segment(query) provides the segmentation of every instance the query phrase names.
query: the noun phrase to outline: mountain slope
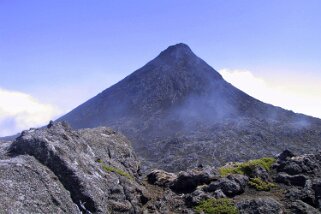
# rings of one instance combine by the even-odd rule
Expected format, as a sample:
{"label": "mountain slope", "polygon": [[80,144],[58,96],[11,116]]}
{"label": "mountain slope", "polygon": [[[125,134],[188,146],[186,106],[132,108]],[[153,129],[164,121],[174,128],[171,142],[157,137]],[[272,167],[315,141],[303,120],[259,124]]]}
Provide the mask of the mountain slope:
{"label": "mountain slope", "polygon": [[172,171],[182,170],[200,164],[219,165],[227,161],[236,161],[269,155],[274,155],[288,148],[296,152],[308,152],[321,148],[321,123],[318,119],[295,113],[261,102],[236,88],[224,80],[221,75],[193,53],[186,44],[177,44],[168,48],[153,60],[124,79],[73,110],[58,120],[66,120],[73,128],[88,128],[100,126],[109,126],[122,132],[132,140],[134,148],[139,156],[148,164]]}

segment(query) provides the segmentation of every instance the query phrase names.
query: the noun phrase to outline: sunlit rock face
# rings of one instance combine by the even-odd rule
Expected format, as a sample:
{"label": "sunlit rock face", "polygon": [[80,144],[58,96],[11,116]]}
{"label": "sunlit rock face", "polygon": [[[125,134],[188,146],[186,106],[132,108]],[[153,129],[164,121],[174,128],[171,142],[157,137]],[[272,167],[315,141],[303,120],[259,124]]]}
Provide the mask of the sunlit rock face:
{"label": "sunlit rock face", "polygon": [[65,120],[75,128],[90,128],[100,126],[109,126],[124,133],[133,143],[133,147],[144,163],[144,168],[155,167],[172,171],[177,171],[200,165],[219,165],[229,161],[238,161],[265,156],[275,155],[286,149],[301,153],[311,152],[321,148],[321,122],[317,119],[282,109],[262,102],[247,95],[224,80],[220,74],[192,52],[190,48],[183,43],[168,47],[154,59],[116,84],[86,102],[59,119],[59,121]]}
{"label": "sunlit rock face", "polygon": [[12,143],[1,144],[0,151],[0,177],[2,201],[0,205],[0,210],[6,210],[6,213],[121,213],[141,213],[146,196],[144,196],[145,190],[138,179],[140,168],[140,164],[135,155],[128,140],[122,135],[108,128],[102,127],[91,129],[73,130],[65,123],[52,123],[47,127],[25,131]]}

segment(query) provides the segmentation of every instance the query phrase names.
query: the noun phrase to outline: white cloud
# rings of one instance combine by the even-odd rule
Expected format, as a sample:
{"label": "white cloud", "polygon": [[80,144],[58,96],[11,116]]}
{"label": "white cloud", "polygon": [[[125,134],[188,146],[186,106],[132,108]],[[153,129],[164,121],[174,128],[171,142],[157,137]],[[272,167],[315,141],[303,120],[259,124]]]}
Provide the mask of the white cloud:
{"label": "white cloud", "polygon": [[0,136],[4,136],[14,134],[18,132],[31,127],[35,127],[43,125],[47,123],[52,119],[57,116],[60,112],[57,107],[39,102],[38,100],[27,94],[15,91],[11,91],[0,88]]}
{"label": "white cloud", "polygon": [[224,79],[232,84],[236,87],[250,95],[264,102],[279,106],[289,110],[293,110],[294,112],[301,113],[321,118],[321,93],[314,93],[317,91],[321,92],[321,85],[315,85],[315,87],[311,87],[311,83],[307,82],[303,82],[299,84],[292,82],[287,81],[289,80],[283,80],[281,85],[256,76],[250,71],[246,70],[228,69],[222,69],[218,72],[220,72]]}

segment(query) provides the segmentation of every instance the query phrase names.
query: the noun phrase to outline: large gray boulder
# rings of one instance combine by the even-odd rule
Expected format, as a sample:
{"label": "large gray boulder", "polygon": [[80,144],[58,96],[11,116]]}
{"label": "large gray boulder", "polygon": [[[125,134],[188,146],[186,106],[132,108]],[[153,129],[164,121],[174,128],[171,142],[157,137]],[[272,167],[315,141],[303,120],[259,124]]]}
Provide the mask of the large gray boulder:
{"label": "large gray boulder", "polygon": [[177,175],[176,174],[167,172],[163,170],[153,170],[152,172],[147,175],[147,179],[150,184],[158,185],[159,186],[164,187],[168,187],[173,184],[172,183],[177,177]]}
{"label": "large gray boulder", "polygon": [[179,172],[177,178],[172,182],[171,189],[176,192],[181,193],[187,193],[192,192],[198,188],[196,187],[204,184],[208,184],[212,181],[218,179],[218,173],[216,169],[212,167],[207,167],[203,168],[195,168],[187,171],[183,171]]}
{"label": "large gray boulder", "polygon": [[303,175],[289,175],[285,173],[281,172],[280,174],[279,172],[275,180],[279,183],[283,183],[287,185],[301,186],[304,187],[308,178],[307,176]]}
{"label": "large gray boulder", "polygon": [[208,192],[214,192],[218,190],[220,190],[226,195],[230,197],[241,194],[243,193],[246,186],[249,180],[249,178],[248,177],[244,175],[233,174],[226,177],[220,179],[216,181],[214,181],[204,188],[205,191]]}
{"label": "large gray boulder", "polygon": [[[31,165],[30,169],[25,168],[25,175],[22,171],[22,176],[26,177],[28,182],[36,182],[33,178],[28,175],[34,170],[40,170],[45,167],[53,178],[48,180],[48,185],[57,181],[62,191],[57,190],[57,194],[64,193],[68,199],[60,201],[71,201],[84,213],[140,213],[143,204],[147,202],[146,191],[137,179],[140,167],[139,163],[128,141],[121,135],[107,128],[86,129],[77,131],[71,130],[69,126],[65,123],[49,124],[47,128],[25,131],[12,144],[8,149],[9,153],[11,157],[10,161],[19,160],[24,157],[28,157],[28,163],[32,163],[31,160],[39,165]],[[17,186],[13,186],[12,194],[21,189]],[[68,213],[77,213],[76,209],[69,208]],[[50,200],[46,198],[42,199],[42,195],[36,195],[40,200]],[[19,179],[13,173],[12,180]],[[6,173],[10,175],[11,172],[7,170]],[[23,197],[27,197],[28,191]],[[37,194],[37,190],[32,194]]]}
{"label": "large gray boulder", "polygon": [[45,166],[40,163],[33,156],[23,155],[12,158],[6,156],[6,152],[9,145],[8,143],[2,143],[0,146],[0,194],[1,201],[0,206],[1,213],[15,214],[18,213],[79,213],[80,211],[77,206],[71,199],[70,192],[66,190],[54,173]]}
{"label": "large gray boulder", "polygon": [[298,200],[292,203],[291,204],[290,210],[292,214],[319,214],[320,212],[320,211],[308,204],[300,200]]}
{"label": "large gray boulder", "polygon": [[278,163],[276,167],[277,171],[280,172],[284,172],[290,175],[306,174],[308,175],[317,176],[321,176],[321,153],[316,153],[318,154],[308,154],[296,156],[291,157],[291,158],[284,159],[279,159]]}

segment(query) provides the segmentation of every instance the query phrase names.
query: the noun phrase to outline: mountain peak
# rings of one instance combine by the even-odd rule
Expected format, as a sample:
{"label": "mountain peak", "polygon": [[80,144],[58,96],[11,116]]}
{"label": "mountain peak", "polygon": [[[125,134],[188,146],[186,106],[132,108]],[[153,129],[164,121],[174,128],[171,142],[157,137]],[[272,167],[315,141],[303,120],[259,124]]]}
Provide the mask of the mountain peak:
{"label": "mountain peak", "polygon": [[168,47],[165,51],[167,50],[169,51],[173,51],[188,52],[192,52],[190,48],[187,44],[183,43],[177,43],[179,44],[172,45]]}
{"label": "mountain peak", "polygon": [[[311,118],[288,111],[262,102],[248,95],[225,81],[219,73],[191,51],[187,45],[181,43],[169,47],[148,63],[114,85],[59,119],[67,121],[75,128],[85,128],[101,126],[109,126],[127,135],[138,153],[146,163],[174,171],[179,171],[198,164],[213,164],[218,165],[231,161],[238,161],[257,157],[272,156],[289,147],[295,152],[301,151],[306,153],[320,149],[321,120],[315,121]],[[302,128],[296,124],[303,122],[310,125]],[[305,144],[299,142],[300,140],[310,142]]]}
{"label": "mountain peak", "polygon": [[189,46],[183,43],[180,43],[170,46],[165,50],[160,53],[160,57],[164,57],[174,59],[180,59],[186,57],[196,57],[196,56],[192,51]]}

